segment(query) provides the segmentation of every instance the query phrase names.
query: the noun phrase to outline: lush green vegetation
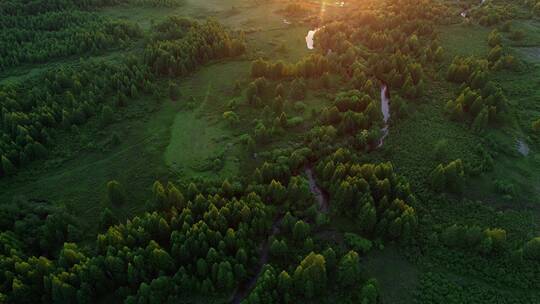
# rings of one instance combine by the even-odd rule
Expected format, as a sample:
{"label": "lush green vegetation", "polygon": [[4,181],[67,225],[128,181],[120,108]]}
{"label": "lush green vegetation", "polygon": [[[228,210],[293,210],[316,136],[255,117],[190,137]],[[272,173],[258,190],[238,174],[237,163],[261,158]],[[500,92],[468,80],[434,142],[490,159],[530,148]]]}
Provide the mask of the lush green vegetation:
{"label": "lush green vegetation", "polygon": [[[460,1],[406,0],[333,2],[278,0],[255,2],[244,0],[210,1],[174,0],[7,0],[0,3],[0,303],[536,303],[540,301],[540,153],[540,87],[536,79],[540,74],[540,3],[536,1]],[[307,49],[303,37],[314,28],[314,49]]]}

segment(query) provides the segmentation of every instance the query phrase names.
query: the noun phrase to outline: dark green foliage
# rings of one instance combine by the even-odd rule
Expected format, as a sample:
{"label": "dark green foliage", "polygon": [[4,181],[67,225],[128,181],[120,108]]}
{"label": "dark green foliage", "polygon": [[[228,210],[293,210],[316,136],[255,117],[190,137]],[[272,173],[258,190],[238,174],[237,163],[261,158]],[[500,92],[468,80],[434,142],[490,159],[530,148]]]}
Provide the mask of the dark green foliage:
{"label": "dark green foliage", "polygon": [[100,219],[100,223],[101,229],[105,230],[107,229],[115,224],[116,224],[117,220],[112,212],[109,208],[105,208],[101,213]]}
{"label": "dark green foliage", "polygon": [[125,203],[126,201],[126,194],[124,189],[120,183],[114,180],[113,181],[109,181],[107,184],[107,189],[108,199],[111,204],[116,205],[121,205]]}
{"label": "dark green foliage", "polygon": [[503,121],[508,107],[506,98],[503,94],[501,89],[496,87],[491,81],[479,86],[484,88],[480,91],[465,87],[461,94],[459,95],[455,101],[449,101],[446,105],[446,111],[453,120],[464,120],[467,118],[472,118],[472,129],[475,131],[480,132],[486,128],[489,123],[495,124],[494,123]]}
{"label": "dark green foliage", "polygon": [[[382,120],[379,103],[368,95],[355,90],[338,93],[335,98],[332,106],[324,108],[320,116],[321,122],[326,125],[337,125],[341,134],[346,135],[356,134],[360,130],[369,130],[377,127],[377,123]],[[378,137],[374,140],[370,140],[366,137],[364,142],[358,145],[362,147],[368,144],[373,144],[378,141]]]}
{"label": "dark green foliage", "polygon": [[14,166],[10,160],[6,157],[2,155],[0,158],[0,176],[8,176],[13,175],[16,171],[15,167]]}
{"label": "dark green foliage", "polygon": [[361,278],[361,274],[360,261],[358,253],[354,251],[350,251],[342,257],[338,265],[338,279],[341,285],[347,287],[351,288],[359,282]]}
{"label": "dark green foliage", "polygon": [[439,139],[436,143],[433,150],[433,155],[437,160],[442,161],[446,160],[448,153],[449,145],[448,140],[444,139]]}
{"label": "dark green foliage", "polygon": [[290,95],[292,99],[297,100],[303,100],[305,97],[306,85],[304,80],[302,79],[295,79],[291,84]]}
{"label": "dark green foliage", "polygon": [[111,107],[104,105],[101,111],[101,122],[103,126],[109,125],[110,123],[114,121],[114,113]]}
{"label": "dark green foliage", "polygon": [[[61,4],[52,5],[48,7],[38,5],[19,8],[15,7],[24,4],[19,1],[13,1],[10,8],[11,12],[0,12],[3,21],[0,33],[2,44],[0,48],[0,72],[10,67],[31,63],[43,63],[52,59],[78,54],[95,53],[101,50],[110,49],[126,43],[142,36],[142,31],[137,24],[124,21],[115,21],[104,18],[96,14],[85,11],[81,11],[73,1],[65,1]],[[35,7],[39,12],[24,11],[31,7]],[[10,4],[4,4],[7,9]]]}
{"label": "dark green foliage", "polygon": [[331,205],[341,214],[356,220],[361,230],[368,234],[375,234],[394,239],[402,239],[406,240],[410,238],[417,225],[417,219],[414,209],[409,205],[415,203],[415,198],[412,194],[408,184],[394,173],[391,164],[360,164],[344,161],[339,158],[347,158],[347,151],[339,150],[327,162],[322,162],[317,168],[320,175],[333,200]]}
{"label": "dark green foliage", "polygon": [[526,243],[523,249],[523,256],[529,259],[540,261],[540,237],[537,237],[532,239]]}
{"label": "dark green foliage", "polygon": [[63,67],[50,70],[35,79],[14,86],[0,87],[0,119],[0,154],[4,154],[14,166],[19,167],[33,160],[45,157],[49,146],[54,140],[53,135],[55,130],[61,128],[70,129],[75,126],[85,123],[91,116],[100,115],[103,123],[108,123],[113,119],[108,106],[104,105],[101,113],[96,113],[96,108],[113,92],[129,92],[131,85],[139,86],[143,79],[152,79],[148,69],[132,58],[127,58],[123,63],[113,64],[96,61],[86,61],[76,68],[72,67]]}
{"label": "dark green foliage", "polygon": [[[153,190],[157,200],[164,200],[170,205],[162,207],[163,213],[147,213],[117,226],[111,225],[114,220],[109,210],[105,209],[103,216],[104,228],[109,226],[107,232],[98,236],[94,254],[88,255],[75,244],[65,242],[73,237],[66,232],[76,230],[68,219],[60,213],[50,213],[45,222],[34,217],[51,211],[47,209],[6,208],[2,210],[2,229],[10,229],[11,241],[2,234],[2,248],[11,250],[0,252],[2,259],[2,281],[7,283],[0,286],[0,291],[7,294],[11,302],[24,291],[27,299],[34,302],[75,302],[77,298],[82,301],[93,302],[120,289],[128,292],[115,295],[129,302],[147,297],[172,300],[179,295],[208,294],[228,294],[238,283],[246,278],[246,269],[250,269],[253,261],[250,257],[256,255],[256,245],[268,230],[270,222],[266,208],[257,195],[253,193],[229,200],[218,195],[206,197],[199,193],[191,200],[186,203],[174,184],[169,184],[166,191],[160,183],[156,183]],[[45,257],[36,258],[30,255],[46,255],[58,249],[58,260],[54,264]],[[25,233],[33,232],[31,237],[16,234],[19,229]],[[228,186],[223,186],[224,191],[232,195]]]}
{"label": "dark green foliage", "polygon": [[168,86],[169,96],[171,100],[176,101],[180,98],[181,94],[181,93],[179,85],[175,82],[174,81],[170,81]]}
{"label": "dark green foliage", "polygon": [[310,232],[310,226],[309,224],[302,221],[297,221],[294,226],[292,231],[294,239],[298,242],[303,242],[309,234]]}
{"label": "dark green foliage", "polygon": [[463,226],[454,225],[447,228],[442,232],[441,237],[442,243],[449,247],[460,248],[475,253],[480,253],[486,255],[493,253],[502,252],[506,246],[506,231],[503,229],[487,229],[483,230],[476,226],[467,227]]}
{"label": "dark green foliage", "polygon": [[538,119],[536,120],[531,123],[531,127],[534,132],[536,133],[540,133],[540,119]]}
{"label": "dark green foliage", "polygon": [[344,238],[345,236],[345,241],[348,247],[357,252],[364,254],[370,251],[372,247],[372,243],[370,240],[360,237],[360,236],[353,233],[345,233]]}
{"label": "dark green foliage", "polygon": [[431,185],[434,190],[439,191],[445,191],[459,193],[463,190],[465,180],[465,176],[462,159],[458,159],[446,164],[448,165],[439,164],[431,174]]}
{"label": "dark green foliage", "polygon": [[273,62],[269,62],[259,58],[251,63],[251,76],[255,78],[264,77],[276,80],[291,77],[302,78],[318,78],[324,75],[330,68],[328,59],[319,54],[315,54],[306,57],[294,64],[287,64],[281,61]]}
{"label": "dark green foliage", "polygon": [[165,20],[155,25],[153,30],[154,34],[145,51],[144,57],[146,62],[156,74],[161,75],[182,76],[186,75],[201,65],[213,59],[235,56],[242,54],[245,48],[244,43],[240,38],[233,38],[218,22],[211,20],[201,23],[188,19],[177,17],[170,17]]}
{"label": "dark green foliage", "polygon": [[[270,264],[264,267],[253,290],[242,303],[292,303],[317,302],[322,299],[333,298],[332,292],[334,288],[341,290],[350,290],[345,294],[340,294],[339,298],[352,303],[375,303],[379,297],[378,283],[374,280],[363,281],[359,257],[356,252],[351,251],[340,258],[339,267],[336,263],[335,253],[331,249],[327,249],[322,255],[312,252],[303,257],[297,266],[293,267],[294,271],[292,275],[285,270],[281,272]],[[364,287],[356,289],[357,284]],[[329,278],[336,276],[336,280]]]}
{"label": "dark green foliage", "polygon": [[[10,250],[21,251],[25,252],[30,255],[41,256],[39,255],[49,256],[57,250],[65,242],[69,240],[79,241],[74,235],[70,235],[68,229],[68,225],[75,225],[74,219],[67,213],[65,209],[53,206],[47,202],[27,200],[18,200],[11,203],[3,203],[0,207],[0,229],[4,232],[1,239],[2,245],[2,250],[0,250],[3,254],[9,254]],[[72,229],[71,232],[76,232],[76,229]]]}
{"label": "dark green foliage", "polygon": [[491,32],[488,37],[488,45],[491,47],[495,47],[501,45],[502,41],[502,35],[496,30],[495,30]]}

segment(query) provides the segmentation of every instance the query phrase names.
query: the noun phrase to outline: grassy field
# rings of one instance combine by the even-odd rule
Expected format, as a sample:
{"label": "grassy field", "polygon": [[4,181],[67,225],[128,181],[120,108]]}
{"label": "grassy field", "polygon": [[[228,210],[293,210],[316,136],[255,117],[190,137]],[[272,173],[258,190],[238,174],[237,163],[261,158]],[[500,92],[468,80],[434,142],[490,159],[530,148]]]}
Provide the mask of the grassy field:
{"label": "grassy field", "polygon": [[[0,201],[7,201],[17,198],[23,198],[53,201],[64,204],[90,228],[89,232],[93,231],[106,199],[106,182],[115,179],[125,185],[128,195],[128,201],[125,205],[112,208],[120,218],[127,218],[142,211],[152,182],[168,175],[168,170],[163,161],[163,152],[169,141],[169,130],[177,110],[178,106],[169,102],[162,102],[151,96],[146,96],[132,102],[128,107],[120,112],[115,122],[102,131],[97,131],[97,118],[78,130],[79,134],[61,135],[59,144],[55,148],[53,156],[44,162],[34,164],[23,170],[16,177],[3,179],[0,183]],[[110,140],[113,133],[119,134],[120,142],[116,144]]]}
{"label": "grassy field", "polygon": [[383,303],[412,303],[414,296],[414,291],[417,287],[419,273],[416,267],[410,263],[400,254],[398,249],[390,245],[382,250],[375,250],[369,253],[365,258],[365,265],[367,274],[377,279],[380,284],[382,289],[382,299]]}
{"label": "grassy field", "polygon": [[440,29],[440,40],[442,45],[446,52],[446,58],[452,60],[456,55],[461,56],[484,56],[489,51],[489,47],[487,44],[487,37],[491,30],[488,28],[474,24],[466,24],[462,23],[460,24],[446,26]]}

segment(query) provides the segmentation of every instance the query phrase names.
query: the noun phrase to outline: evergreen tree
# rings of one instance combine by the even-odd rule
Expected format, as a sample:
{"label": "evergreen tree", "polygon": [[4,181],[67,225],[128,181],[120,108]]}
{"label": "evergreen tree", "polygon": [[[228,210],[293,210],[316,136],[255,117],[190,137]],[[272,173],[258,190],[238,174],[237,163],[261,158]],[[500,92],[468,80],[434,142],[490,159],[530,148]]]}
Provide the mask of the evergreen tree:
{"label": "evergreen tree", "polygon": [[124,190],[120,183],[114,180],[107,182],[107,192],[109,201],[111,204],[118,205],[125,203],[126,199],[126,195]]}
{"label": "evergreen tree", "polygon": [[15,167],[8,158],[2,155],[0,158],[0,177],[3,176],[10,176],[16,173],[16,169]]}
{"label": "evergreen tree", "polygon": [[359,260],[359,255],[354,251],[350,251],[342,257],[339,263],[338,270],[338,279],[340,284],[346,288],[352,288],[361,278],[361,270]]}

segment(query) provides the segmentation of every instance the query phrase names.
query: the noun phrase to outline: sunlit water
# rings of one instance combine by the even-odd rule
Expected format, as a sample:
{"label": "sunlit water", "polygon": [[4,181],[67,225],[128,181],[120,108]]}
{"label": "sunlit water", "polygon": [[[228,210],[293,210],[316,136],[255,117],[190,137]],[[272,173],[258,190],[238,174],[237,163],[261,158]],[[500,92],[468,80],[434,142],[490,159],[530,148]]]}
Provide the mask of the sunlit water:
{"label": "sunlit water", "polygon": [[390,113],[389,104],[390,102],[388,94],[388,89],[386,85],[381,86],[381,109],[383,116],[384,126],[381,130],[382,132],[382,136],[379,143],[378,147],[382,146],[384,142],[384,140],[387,136],[389,132],[389,130],[388,121],[390,117]]}
{"label": "sunlit water", "polygon": [[522,140],[518,140],[517,142],[517,146],[519,153],[523,155],[523,156],[527,156],[529,154],[530,150],[530,149],[526,142]]}
{"label": "sunlit water", "polygon": [[[460,15],[464,18],[466,18],[469,10],[471,10],[469,9],[467,10],[466,10],[460,13]],[[487,0],[481,0],[480,4],[477,6],[482,6],[485,2]]]}
{"label": "sunlit water", "polygon": [[308,31],[308,33],[306,37],[305,36],[307,48],[311,50],[312,49],[314,49],[314,37],[316,32],[320,30],[320,28],[319,28],[312,30]]}

